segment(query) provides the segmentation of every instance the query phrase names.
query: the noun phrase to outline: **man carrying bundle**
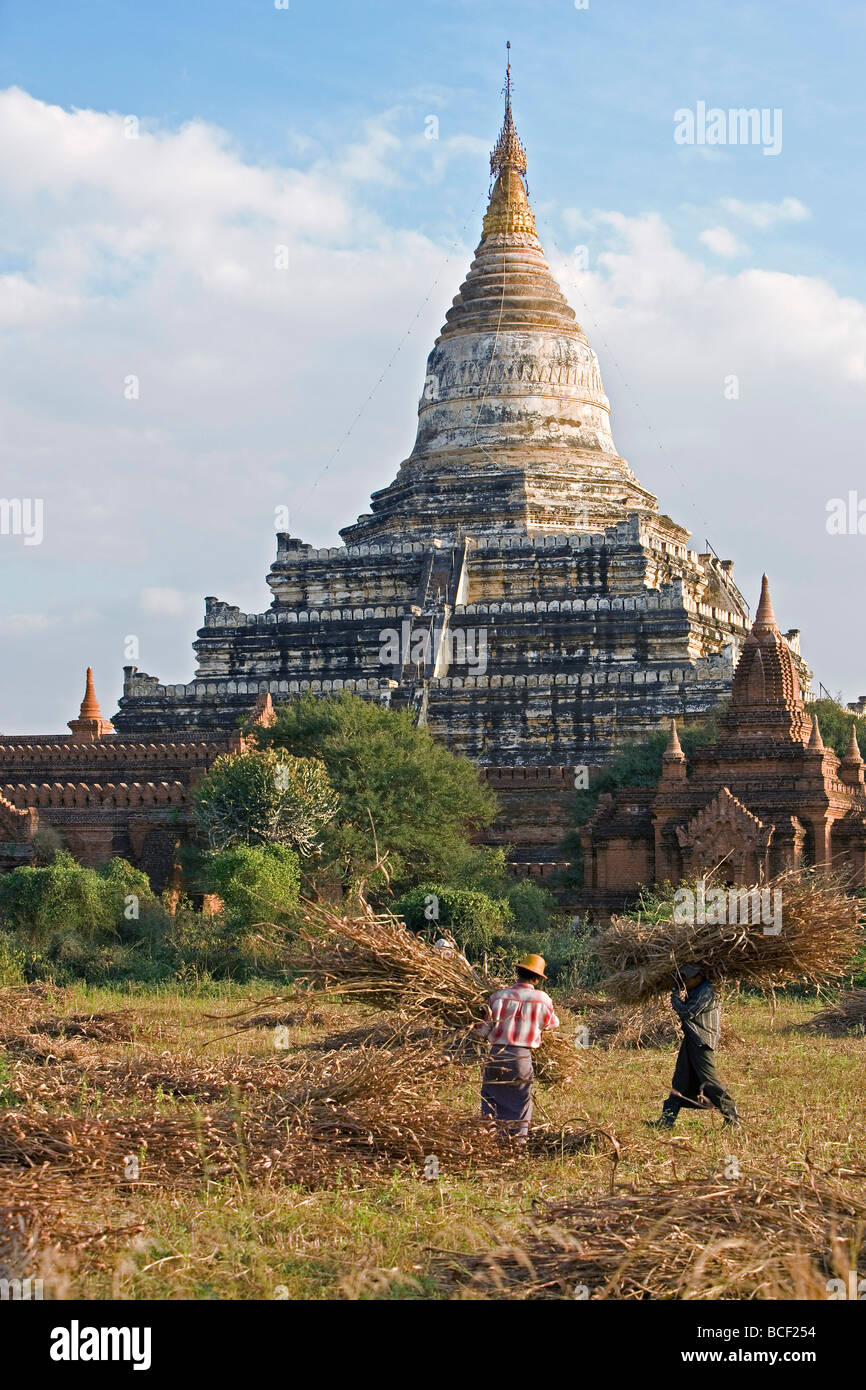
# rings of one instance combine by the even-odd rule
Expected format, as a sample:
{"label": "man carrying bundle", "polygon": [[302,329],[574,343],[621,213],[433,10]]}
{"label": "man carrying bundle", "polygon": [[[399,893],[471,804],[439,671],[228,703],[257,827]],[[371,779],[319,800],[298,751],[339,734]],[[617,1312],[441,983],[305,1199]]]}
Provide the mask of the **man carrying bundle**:
{"label": "man carrying bundle", "polygon": [[671,1004],[679,1018],[684,1037],[678,1052],[670,1093],[662,1108],[662,1115],[658,1120],[646,1122],[649,1127],[671,1130],[681,1108],[704,1109],[714,1105],[723,1114],[725,1126],[738,1125],[739,1117],[735,1103],[724,1087],[717,1073],[714,1052],[721,1034],[721,1009],[717,994],[707,976],[705,965],[699,962],[687,962],[679,968],[675,976],[677,986],[686,990],[684,999],[676,987],[670,997]]}
{"label": "man carrying bundle", "polygon": [[559,1027],[552,1000],[540,987],[545,975],[546,962],[540,955],[530,954],[517,964],[515,984],[492,993],[488,1001],[485,1020],[477,1027],[490,1043],[490,1058],[485,1068],[482,1081],[482,1115],[500,1122],[503,1131],[526,1143],[533,1110],[532,1093],[534,1073],[531,1050],[540,1046],[544,1029]]}

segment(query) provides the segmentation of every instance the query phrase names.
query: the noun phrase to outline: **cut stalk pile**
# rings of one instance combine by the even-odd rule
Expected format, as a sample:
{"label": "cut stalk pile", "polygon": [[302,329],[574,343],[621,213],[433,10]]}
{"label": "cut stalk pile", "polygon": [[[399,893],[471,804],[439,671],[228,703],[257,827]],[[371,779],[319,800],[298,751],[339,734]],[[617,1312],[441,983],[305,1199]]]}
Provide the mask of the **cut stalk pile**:
{"label": "cut stalk pile", "polygon": [[52,1038],[82,1038],[98,1042],[123,1042],[132,1040],[135,1035],[135,1018],[131,1010],[122,1009],[107,1013],[49,1018],[30,1025],[28,1031],[40,1033]]}
{"label": "cut stalk pile", "polygon": [[[435,1157],[443,1174],[472,1168],[499,1167],[522,1158],[520,1147],[503,1140],[495,1125],[445,1107],[436,1093],[451,1065],[438,1049],[408,1043],[396,1050],[368,1049],[293,1060],[291,1071],[283,1071],[280,1091],[264,1092],[254,1105],[227,1104],[212,1112],[175,1116],[60,1116],[13,1110],[0,1111],[0,1172],[46,1168],[55,1173],[76,1173],[128,1188],[238,1178],[327,1186],[339,1178],[350,1180],[353,1169],[388,1171],[399,1165],[422,1168],[429,1155]],[[129,1158],[138,1159],[138,1176],[129,1178]]]}
{"label": "cut stalk pile", "polygon": [[569,1005],[573,1012],[583,1019],[588,1030],[590,1045],[605,1049],[615,1047],[634,1049],[663,1047],[679,1040],[681,1033],[677,1020],[667,1001],[654,997],[631,1004],[617,1002],[595,994],[583,993],[570,998]]}
{"label": "cut stalk pile", "polygon": [[863,939],[862,905],[831,878],[791,871],[763,885],[737,890],[738,894],[781,893],[781,929],[763,921],[687,922],[620,916],[597,939],[597,954],[605,975],[602,988],[616,1000],[634,1002],[671,989],[675,967],[687,961],[705,961],[714,981],[736,980],[767,991],[793,983],[820,986],[837,979],[846,970]]}
{"label": "cut stalk pile", "polygon": [[748,1180],[686,1182],[662,1186],[642,1194],[621,1193],[588,1201],[566,1201],[548,1205],[536,1216],[524,1240],[478,1254],[439,1256],[436,1271],[466,1296],[530,1299],[727,1299],[827,1299],[829,1278],[840,1278],[847,1290],[850,1269],[866,1273],[866,1251],[861,1245],[866,1205],[827,1181],[767,1177]]}
{"label": "cut stalk pile", "polygon": [[847,1034],[866,1035],[866,988],[860,988],[843,993],[835,1004],[813,1016],[806,1024],[802,1025],[804,1031],[828,1034],[832,1036],[843,1036]]}
{"label": "cut stalk pile", "polygon": [[7,1170],[0,1171],[0,1278],[17,1279],[47,1277],[47,1286],[54,1285],[53,1297],[69,1296],[64,1290],[57,1292],[58,1273],[63,1284],[62,1269],[57,1268],[57,1254],[68,1256],[90,1249],[110,1250],[118,1241],[127,1242],[143,1229],[132,1216],[117,1225],[108,1224],[88,1206],[84,1214],[86,1224],[82,1223],[80,1180],[41,1169],[11,1173]]}

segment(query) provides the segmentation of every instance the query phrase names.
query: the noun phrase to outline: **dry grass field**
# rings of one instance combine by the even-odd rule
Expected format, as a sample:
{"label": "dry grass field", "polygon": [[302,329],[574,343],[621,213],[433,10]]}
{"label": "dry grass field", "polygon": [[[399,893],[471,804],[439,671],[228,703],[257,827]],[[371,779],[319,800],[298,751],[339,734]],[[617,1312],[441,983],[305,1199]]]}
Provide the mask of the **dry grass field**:
{"label": "dry grass field", "polygon": [[[531,1153],[505,1148],[478,1121],[479,1062],[422,1041],[398,1048],[357,1045],[364,1031],[380,1029],[385,1016],[363,1006],[285,991],[287,1002],[275,1008],[262,987],[120,991],[34,987],[0,990],[0,1277],[42,1277],[46,1297],[102,1299],[403,1299],[524,1297],[827,1297],[827,1278],[866,1271],[866,1037],[803,1031],[823,1002],[784,998],[774,1014],[762,998],[727,996],[720,1067],[744,1117],[740,1131],[722,1130],[718,1115],[683,1112],[673,1136],[648,1132],[641,1121],[656,1116],[670,1079],[675,1048],[589,1047],[581,1051],[576,1081],[538,1092],[536,1118],[545,1128]],[[241,1029],[230,1017],[259,998],[262,1016]]]}

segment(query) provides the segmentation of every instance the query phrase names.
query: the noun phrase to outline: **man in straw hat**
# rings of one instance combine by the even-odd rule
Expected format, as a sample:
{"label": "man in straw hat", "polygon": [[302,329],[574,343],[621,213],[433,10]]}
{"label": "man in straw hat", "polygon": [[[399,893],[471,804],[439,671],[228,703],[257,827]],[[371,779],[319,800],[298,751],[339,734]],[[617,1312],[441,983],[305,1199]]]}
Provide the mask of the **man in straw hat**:
{"label": "man in straw hat", "polygon": [[[721,1033],[721,1010],[718,997],[709,979],[704,962],[686,962],[676,970],[674,978],[676,987],[671,994],[671,1004],[679,1018],[683,1035],[676,1062],[670,1094],[664,1103],[659,1120],[646,1122],[649,1127],[671,1130],[681,1108],[705,1109],[714,1106],[723,1114],[725,1126],[738,1125],[739,1117],[735,1103],[723,1085],[716,1070],[715,1052]],[[684,999],[679,991],[684,988],[686,992]]]}
{"label": "man in straw hat", "polygon": [[484,1071],[482,1083],[482,1115],[498,1120],[504,1132],[526,1142],[532,1115],[532,1089],[534,1076],[532,1050],[541,1044],[543,1030],[560,1026],[552,1001],[540,986],[545,979],[546,961],[538,954],[528,954],[517,964],[515,984],[492,993],[487,1004],[485,1020],[479,1027],[490,1043],[490,1057]]}

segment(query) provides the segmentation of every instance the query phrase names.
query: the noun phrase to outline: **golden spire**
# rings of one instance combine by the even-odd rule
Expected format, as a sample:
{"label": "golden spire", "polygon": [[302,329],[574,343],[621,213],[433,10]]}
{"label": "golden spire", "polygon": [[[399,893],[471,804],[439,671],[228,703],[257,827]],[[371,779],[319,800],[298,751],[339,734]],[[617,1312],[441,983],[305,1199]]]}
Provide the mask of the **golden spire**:
{"label": "golden spire", "polygon": [[490,170],[495,182],[483,224],[483,236],[500,233],[526,233],[536,235],[535,220],[529,203],[525,181],[527,166],[526,154],[515,129],[511,105],[510,40],[507,45],[509,55],[506,72],[504,121],[499,137],[490,157]]}
{"label": "golden spire", "polygon": [[508,55],[505,90],[505,112],[503,124],[497,143],[490,157],[490,173],[494,178],[499,177],[506,167],[516,169],[520,174],[525,176],[527,169],[526,154],[517,134],[513,119],[511,104],[510,53],[510,40],[507,44]]}

